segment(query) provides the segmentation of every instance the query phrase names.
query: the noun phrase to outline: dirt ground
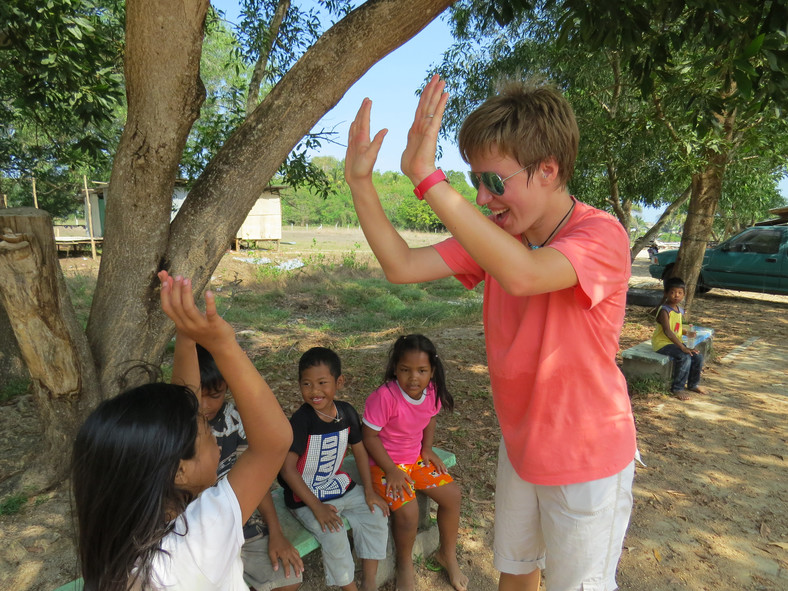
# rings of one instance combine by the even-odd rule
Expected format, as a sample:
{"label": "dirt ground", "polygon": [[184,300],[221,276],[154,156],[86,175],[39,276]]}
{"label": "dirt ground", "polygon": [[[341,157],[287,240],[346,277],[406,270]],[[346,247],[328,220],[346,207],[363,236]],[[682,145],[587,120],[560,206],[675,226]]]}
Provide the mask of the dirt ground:
{"label": "dirt ground", "polygon": [[[632,402],[639,432],[639,447],[647,467],[638,466],[634,487],[635,505],[617,577],[621,589],[630,591],[691,590],[788,590],[788,491],[785,467],[788,378],[788,298],[715,290],[695,301],[692,322],[717,329],[713,350],[702,379],[708,394],[683,402],[659,393],[633,394]],[[492,565],[492,537],[495,467],[499,432],[489,392],[481,324],[471,328],[447,329],[430,333],[448,364],[447,375],[458,406],[454,414],[440,418],[436,444],[454,452],[459,462],[453,473],[464,491],[459,555],[473,591],[495,590],[498,576]],[[75,577],[76,567],[68,490],[65,486],[33,495],[17,515],[0,516],[0,589],[49,591]],[[6,498],[9,484],[33,459],[38,426],[29,398],[23,396],[0,408],[0,500]],[[379,367],[388,342],[343,351],[347,400],[360,407],[366,394],[354,385],[354,377]],[[652,325],[646,309],[630,305],[621,341],[622,350],[649,337]],[[281,399],[287,413],[295,409],[294,385],[289,367],[262,369],[275,391],[288,393]],[[418,558],[418,585],[421,590],[450,589],[444,575],[427,556]],[[307,557],[304,591],[325,588],[317,552]],[[228,256],[214,275],[215,286],[232,279],[244,264]],[[363,240],[356,232],[324,232],[339,250]],[[658,287],[647,275],[647,260],[637,259],[631,285]],[[285,234],[295,255],[309,250],[310,232]],[[64,259],[64,272],[87,272],[96,265],[84,259]],[[276,344],[260,336],[249,342],[250,354],[261,357]],[[383,591],[394,591],[392,582]]]}

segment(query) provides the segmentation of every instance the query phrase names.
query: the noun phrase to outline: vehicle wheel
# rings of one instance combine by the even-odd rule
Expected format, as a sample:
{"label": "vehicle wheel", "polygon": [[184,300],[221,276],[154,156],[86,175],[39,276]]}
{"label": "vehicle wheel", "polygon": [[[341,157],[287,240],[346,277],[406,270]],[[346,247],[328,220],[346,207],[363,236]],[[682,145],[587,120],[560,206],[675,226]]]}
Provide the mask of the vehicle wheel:
{"label": "vehicle wheel", "polygon": [[704,294],[710,291],[711,287],[706,286],[703,280],[702,274],[700,274],[697,282],[696,289],[696,293],[700,294]]}

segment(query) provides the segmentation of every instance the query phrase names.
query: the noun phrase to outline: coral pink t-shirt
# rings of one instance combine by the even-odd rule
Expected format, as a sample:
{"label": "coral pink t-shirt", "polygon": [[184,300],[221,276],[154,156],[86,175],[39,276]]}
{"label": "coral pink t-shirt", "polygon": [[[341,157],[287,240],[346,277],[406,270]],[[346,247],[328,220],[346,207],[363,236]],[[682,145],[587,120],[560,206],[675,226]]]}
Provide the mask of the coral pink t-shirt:
{"label": "coral pink t-shirt", "polygon": [[[378,431],[380,440],[392,461],[396,464],[410,464],[415,463],[421,452],[423,432],[432,418],[439,413],[441,407],[440,400],[436,401],[436,393],[434,385],[431,381],[419,400],[415,400],[402,391],[395,379],[383,385],[370,394],[366,401],[363,416],[363,423],[372,429]],[[375,464],[370,455],[370,464]]]}
{"label": "coral pink t-shirt", "polygon": [[570,260],[578,279],[577,286],[545,294],[517,298],[507,293],[493,277],[485,272],[453,237],[434,246],[464,286],[471,288],[484,280],[484,322],[489,371],[495,407],[511,463],[522,479],[538,485],[561,485],[589,481],[613,475],[630,463],[635,455],[635,427],[625,380],[615,361],[624,314],[630,267],[629,240],[621,224],[608,214],[577,201],[571,217],[549,245]]}

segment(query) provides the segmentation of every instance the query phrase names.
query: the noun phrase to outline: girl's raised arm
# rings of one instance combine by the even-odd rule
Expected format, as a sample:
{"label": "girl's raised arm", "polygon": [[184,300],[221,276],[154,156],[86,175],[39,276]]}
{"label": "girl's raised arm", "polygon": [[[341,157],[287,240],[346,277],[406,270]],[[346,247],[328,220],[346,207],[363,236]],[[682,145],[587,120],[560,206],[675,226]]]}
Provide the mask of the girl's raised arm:
{"label": "girl's raised arm", "polygon": [[195,394],[199,400],[201,395],[199,362],[198,360],[195,341],[184,334],[176,331],[176,340],[173,363],[173,370],[171,383],[176,384],[183,385],[191,389]]}
{"label": "girl's raised arm", "polygon": [[244,522],[249,518],[268,490],[283,462],[292,440],[291,427],[272,391],[237,342],[233,328],[217,314],[213,293],[205,293],[206,309],[203,314],[195,305],[189,279],[171,278],[165,270],[159,274],[162,283],[161,298],[163,310],[175,323],[178,332],[202,345],[212,354],[233,395],[247,435],[248,447],[228,474],[228,480],[238,500]]}

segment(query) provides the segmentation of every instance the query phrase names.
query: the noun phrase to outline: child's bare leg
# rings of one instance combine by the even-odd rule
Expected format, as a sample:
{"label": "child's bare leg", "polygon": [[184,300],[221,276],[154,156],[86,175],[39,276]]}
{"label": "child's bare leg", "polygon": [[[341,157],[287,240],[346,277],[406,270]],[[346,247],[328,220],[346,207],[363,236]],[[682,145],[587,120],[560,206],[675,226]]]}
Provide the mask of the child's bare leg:
{"label": "child's bare leg", "polygon": [[413,547],[417,531],[418,521],[418,504],[415,498],[392,513],[393,523],[393,534],[396,552],[396,585],[397,591],[415,591],[415,570],[412,558]]}
{"label": "child's bare leg", "polygon": [[344,591],[358,591],[355,581],[352,582],[346,585],[339,587]]}
{"label": "child's bare leg", "polygon": [[362,559],[362,579],[360,591],[377,591],[376,578],[378,567],[378,560],[374,559]]}
{"label": "child's bare leg", "polygon": [[451,585],[458,591],[467,591],[468,577],[461,572],[457,557],[457,542],[460,514],[461,492],[457,484],[453,482],[436,488],[425,489],[424,492],[438,504],[437,520],[440,537],[440,546],[435,558],[447,572]]}
{"label": "child's bare leg", "polygon": [[498,591],[538,591],[540,583],[541,572],[538,568],[530,573],[523,575],[517,575],[506,573],[501,573],[499,581]]}

